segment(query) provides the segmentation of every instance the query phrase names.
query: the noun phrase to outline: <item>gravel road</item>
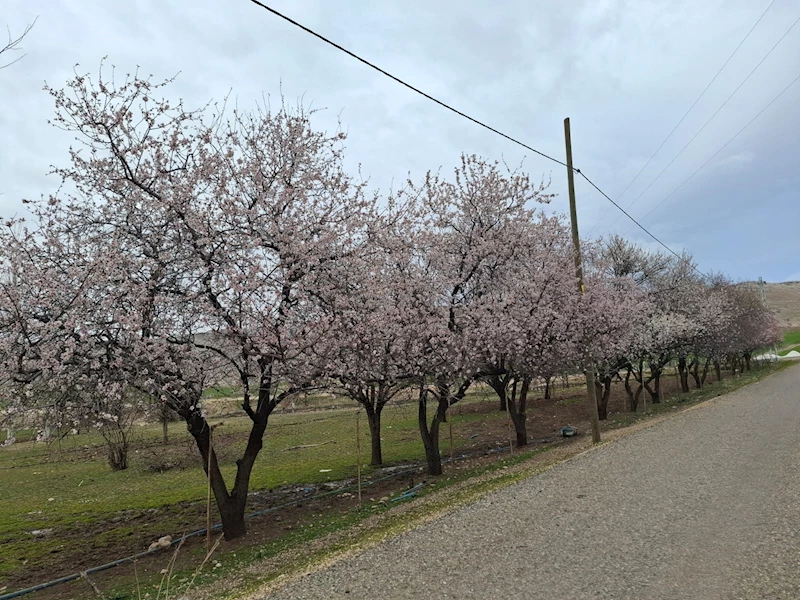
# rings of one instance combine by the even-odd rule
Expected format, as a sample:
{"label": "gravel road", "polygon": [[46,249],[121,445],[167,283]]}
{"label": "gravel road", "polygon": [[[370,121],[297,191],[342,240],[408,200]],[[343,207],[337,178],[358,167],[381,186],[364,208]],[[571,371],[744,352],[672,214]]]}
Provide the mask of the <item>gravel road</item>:
{"label": "gravel road", "polygon": [[795,366],[715,401],[594,450],[367,551],[289,584],[269,597],[279,599],[485,599],[685,599],[800,600],[800,366]]}

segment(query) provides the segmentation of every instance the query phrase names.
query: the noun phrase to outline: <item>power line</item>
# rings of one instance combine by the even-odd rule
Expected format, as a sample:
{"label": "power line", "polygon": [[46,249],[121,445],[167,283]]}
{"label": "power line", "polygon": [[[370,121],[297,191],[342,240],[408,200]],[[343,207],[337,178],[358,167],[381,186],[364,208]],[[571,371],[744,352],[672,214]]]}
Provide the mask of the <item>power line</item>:
{"label": "power line", "polygon": [[544,153],[470,116],[404,81],[365,59],[287,16],[257,0],[249,0],[254,4],[281,18],[366,65],[386,76],[398,83],[432,101],[450,111],[472,122],[549,160],[566,167],[566,163]]}
{"label": "power line", "polygon": [[[686,144],[681,149],[672,159],[644,189],[627,208],[630,209],[650,188],[677,159],[686,149],[710,123],[749,79],[797,24],[800,20],[799,16],[783,35],[772,47],[767,53],[711,116]],[[609,230],[619,220],[619,216],[609,227]]]}
{"label": "power line", "polygon": [[[741,47],[775,2],[777,0],[773,0],[763,12],[755,23],[730,55],[711,80],[702,91],[682,117],[636,175],[627,185],[619,197],[621,199],[631,186],[639,177],[671,137],[711,86]],[[589,232],[590,234],[605,218],[609,212],[608,209],[592,227]]]}
{"label": "power line", "polygon": [[[686,258],[679,255],[635,219],[624,209],[616,202],[613,200],[583,173],[578,170],[576,171],[593,187],[643,231],[654,240],[663,247],[670,253],[680,260],[685,262]],[[697,273],[704,277],[708,277],[694,265],[692,263],[688,263]]]}
{"label": "power line", "polygon": [[704,163],[671,192],[666,196],[647,213],[641,218],[643,220],[658,208],[704,168],[721,152],[743,132],[775,102],[796,83],[800,80],[800,74],[777,95],[752,118],[732,137],[721,147]]}
{"label": "power line", "polygon": [[[254,4],[310,34],[393,80],[441,106],[486,129],[545,158],[565,167],[570,168],[566,163],[552,157],[458,110],[413,86],[329,39],[276,10],[257,0],[249,0]],[[577,168],[573,167],[574,172],[584,177],[599,193],[616,207],[649,236],[679,259],[685,260],[643,226],[618,204],[613,200]],[[697,272],[704,276],[696,267],[691,265]]]}

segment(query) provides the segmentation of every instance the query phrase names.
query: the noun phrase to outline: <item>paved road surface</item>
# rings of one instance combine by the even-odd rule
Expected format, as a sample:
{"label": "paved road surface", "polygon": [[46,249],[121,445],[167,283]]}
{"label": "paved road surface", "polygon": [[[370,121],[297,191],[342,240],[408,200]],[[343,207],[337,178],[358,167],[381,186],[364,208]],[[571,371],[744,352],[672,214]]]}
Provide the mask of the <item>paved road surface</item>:
{"label": "paved road surface", "polygon": [[585,599],[800,600],[800,366],[796,366],[714,402],[603,447],[487,497],[441,519],[293,583],[269,597],[281,599],[427,599],[447,598],[580,600]]}

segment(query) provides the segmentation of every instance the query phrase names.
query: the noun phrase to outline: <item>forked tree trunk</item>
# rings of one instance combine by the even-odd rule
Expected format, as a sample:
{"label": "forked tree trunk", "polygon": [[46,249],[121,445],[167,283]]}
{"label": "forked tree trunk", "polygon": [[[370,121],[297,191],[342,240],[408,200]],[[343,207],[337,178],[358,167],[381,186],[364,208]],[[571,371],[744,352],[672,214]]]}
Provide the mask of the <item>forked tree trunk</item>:
{"label": "forked tree trunk", "polygon": [[507,399],[507,392],[509,383],[511,376],[507,374],[496,373],[489,376],[485,379],[486,383],[495,391],[499,399],[499,410],[502,412],[507,412],[508,408]]}
{"label": "forked tree trunk", "polygon": [[418,398],[418,424],[426,456],[427,470],[429,475],[435,476],[443,474],[441,455],[439,445],[440,424],[447,422],[447,409],[463,398],[471,384],[473,379],[466,379],[459,387],[455,394],[451,393],[449,384],[442,382],[437,383],[436,402],[436,410],[429,426],[427,419],[427,405],[431,391],[426,388],[424,383],[420,383]]}
{"label": "forked tree trunk", "polygon": [[381,417],[383,409],[395,394],[403,387],[400,383],[384,380],[374,383],[367,384],[344,382],[344,392],[359,404],[364,407],[367,417],[370,435],[371,455],[371,466],[377,466],[383,464],[382,455],[381,426]]}
{"label": "forked tree trunk", "polygon": [[443,412],[441,400],[437,402],[437,409],[429,427],[427,416],[427,406],[429,391],[421,386],[418,399],[418,423],[424,448],[426,458],[428,475],[437,476],[443,474],[441,456],[439,445],[439,432],[440,424],[446,417],[446,404]]}
{"label": "forked tree trunk", "polygon": [[643,383],[650,397],[652,403],[657,404],[661,403],[661,383],[662,367],[651,365],[650,369],[651,371],[651,376],[649,380]]}
{"label": "forked tree trunk", "polygon": [[599,420],[607,420],[608,416],[608,403],[610,396],[612,380],[612,376],[608,374],[604,374],[601,379],[599,376],[595,381],[596,396]]}
{"label": "forked tree trunk", "polygon": [[636,403],[634,399],[634,393],[632,387],[630,383],[630,379],[632,375],[632,369],[628,368],[625,376],[623,380],[627,398],[628,399],[627,406],[629,412],[636,412]]}
{"label": "forked tree trunk", "polygon": [[[642,391],[644,391],[646,384],[650,382],[644,380],[644,368],[643,361],[639,361],[637,366],[629,365],[625,381],[625,386],[629,399],[629,408],[632,413],[637,411]],[[629,380],[632,373],[634,379],[637,383],[637,388],[634,392],[631,388]]]}
{"label": "forked tree trunk", "polygon": [[223,533],[226,540],[231,540],[244,536],[247,532],[244,518],[247,503],[251,473],[255,462],[263,446],[263,437],[266,430],[269,416],[282,400],[298,391],[298,388],[293,388],[276,395],[272,393],[273,385],[269,373],[262,373],[259,383],[259,396],[256,411],[251,408],[249,395],[246,395],[242,406],[252,422],[245,450],[236,462],[236,473],[233,485],[229,492],[219,467],[217,453],[210,445],[210,428],[199,407],[199,397],[172,407],[186,422],[188,431],[193,437],[203,460],[203,467],[210,480],[211,487],[220,515]]}
{"label": "forked tree trunk", "polygon": [[695,383],[696,388],[699,389],[702,387],[702,381],[701,377],[699,373],[699,361],[697,357],[694,357],[691,362],[689,366],[689,370]]}
{"label": "forked tree trunk", "polygon": [[552,399],[552,377],[547,376],[549,377],[545,377],[545,381],[544,400],[548,400]]}
{"label": "forked tree trunk", "polygon": [[512,393],[507,398],[508,411],[515,431],[516,443],[517,447],[527,446],[528,442],[526,418],[527,420],[527,398],[529,391],[531,378],[522,378],[519,388],[519,395],[517,395],[517,389],[518,381],[516,377],[512,386]]}
{"label": "forked tree trunk", "polygon": [[253,464],[263,444],[262,438],[266,428],[266,421],[260,424],[254,423],[251,429],[244,454],[237,462],[237,473],[233,489],[229,492],[219,468],[217,453],[210,445],[209,425],[201,415],[193,412],[187,424],[200,452],[207,477],[209,469],[209,449],[211,454],[211,463],[210,482],[222,524],[223,533],[226,540],[231,540],[244,536],[247,532],[244,518],[249,484],[249,478]]}

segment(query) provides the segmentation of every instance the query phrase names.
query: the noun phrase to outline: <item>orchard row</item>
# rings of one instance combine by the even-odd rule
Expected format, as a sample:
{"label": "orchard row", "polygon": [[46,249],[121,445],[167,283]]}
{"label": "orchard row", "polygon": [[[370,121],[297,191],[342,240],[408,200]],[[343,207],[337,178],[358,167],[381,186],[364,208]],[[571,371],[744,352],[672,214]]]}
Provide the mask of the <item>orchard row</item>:
{"label": "orchard row", "polygon": [[[579,292],[569,227],[562,216],[549,216],[542,208],[552,197],[524,173],[468,155],[450,177],[433,172],[386,195],[374,194],[343,169],[343,135],[313,130],[308,112],[287,109],[224,112],[212,105],[195,111],[162,98],[170,82],[157,84],[134,75],[121,82],[77,76],[63,89],[46,88],[55,102],[54,125],[76,135],[68,162],[53,171],[64,180],[59,195],[28,201],[33,221],[10,220],[2,232],[3,269],[0,311],[6,414],[42,411],[60,428],[88,422],[103,430],[126,420],[126,412],[141,404],[177,413],[186,423],[207,468],[227,539],[242,536],[250,476],[273,410],[289,397],[323,388],[347,395],[365,407],[372,437],[372,462],[381,463],[380,422],[382,408],[401,390],[411,390],[419,405],[419,428],[431,475],[442,473],[438,434],[449,410],[478,380],[490,384],[513,419],[518,446],[526,444],[526,401],[533,381],[591,369],[597,374],[598,413],[604,418],[613,380],[623,379],[633,411],[644,389],[658,401],[661,375],[669,361],[677,361],[685,391],[691,375],[699,387],[720,361],[749,361],[751,353],[780,339],[780,328],[752,289],[717,276],[701,277],[688,254],[677,258],[645,250],[618,238],[584,242],[584,292]],[[233,482],[225,482],[209,443],[209,426],[203,411],[203,391],[224,381],[242,388],[241,407],[253,423]]]}

